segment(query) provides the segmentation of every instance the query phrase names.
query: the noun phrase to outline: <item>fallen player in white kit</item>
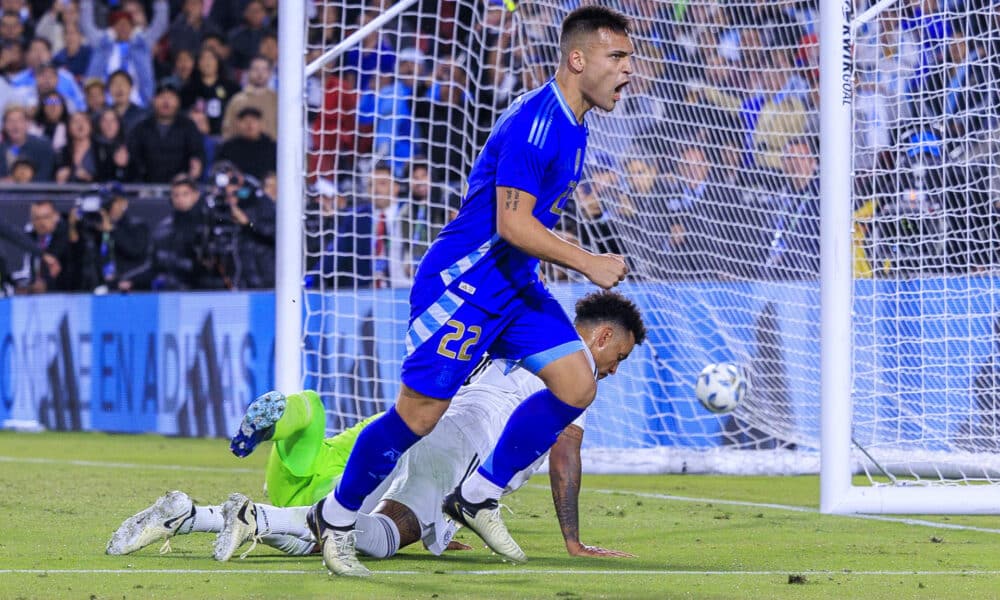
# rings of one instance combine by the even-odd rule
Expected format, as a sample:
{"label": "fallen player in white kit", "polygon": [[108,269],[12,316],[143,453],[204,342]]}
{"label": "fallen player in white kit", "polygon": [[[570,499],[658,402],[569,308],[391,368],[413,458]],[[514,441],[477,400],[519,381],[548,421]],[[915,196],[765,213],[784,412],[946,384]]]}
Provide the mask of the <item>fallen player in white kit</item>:
{"label": "fallen player in white kit", "polygon": [[[479,465],[480,457],[488,456],[513,409],[525,398],[544,387],[541,380],[526,370],[506,361],[483,362],[464,385],[435,429],[401,458],[391,475],[366,500],[359,514],[356,548],[375,558],[388,558],[407,545],[421,540],[429,551],[439,556],[447,547],[462,548],[451,540],[457,526],[441,512],[442,499]],[[303,476],[299,485],[286,467],[279,478],[274,467],[296,451],[292,447],[276,448],[286,440],[276,442],[268,469],[268,494],[277,505],[256,504],[242,494],[233,494],[222,507],[194,506],[182,492],[172,492],[122,525],[107,547],[110,554],[129,553],[160,539],[198,531],[217,532],[214,557],[226,561],[246,541],[259,541],[293,554],[311,553],[314,539],[307,522],[312,497],[321,496],[334,486],[346,459],[311,461],[325,466]],[[616,292],[595,292],[577,301],[575,327],[586,345],[597,380],[613,373],[635,346],[621,341],[631,336],[638,344],[646,337],[640,314],[632,302]],[[571,555],[630,557],[627,553],[584,545],[579,538],[580,451],[585,415],[564,430],[553,449],[515,477],[504,493],[511,493],[523,485],[548,457],[553,500],[567,550]],[[273,392],[260,397],[248,409],[241,432],[234,438],[233,451],[244,456],[274,432],[274,427],[285,414],[285,397]],[[349,431],[327,440],[322,452],[353,443],[358,431]],[[325,412],[313,409],[310,418],[323,420],[323,427],[310,426],[313,431],[325,429]],[[283,490],[296,489],[293,493],[276,491],[279,484]]]}

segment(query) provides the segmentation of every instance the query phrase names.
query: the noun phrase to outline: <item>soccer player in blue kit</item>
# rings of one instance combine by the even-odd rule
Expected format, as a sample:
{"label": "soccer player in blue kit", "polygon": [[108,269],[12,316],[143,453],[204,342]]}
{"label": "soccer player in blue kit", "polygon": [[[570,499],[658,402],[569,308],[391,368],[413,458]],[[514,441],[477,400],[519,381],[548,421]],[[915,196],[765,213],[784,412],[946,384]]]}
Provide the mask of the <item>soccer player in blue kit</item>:
{"label": "soccer player in blue kit", "polygon": [[[407,354],[402,367],[402,385],[395,405],[361,432],[336,489],[309,511],[310,528],[323,545],[323,561],[329,570],[336,575],[365,576],[371,573],[356,558],[353,529],[360,504],[392,470],[401,454],[432,430],[483,353],[513,361],[539,376],[548,388],[526,398],[512,414],[491,455],[444,501],[443,512],[477,533],[492,550],[514,562],[525,562],[526,556],[508,532],[500,516],[498,500],[509,480],[552,446],[561,431],[588,407],[596,395],[595,369],[569,317],[536,276],[539,259],[574,269],[602,288],[610,289],[626,278],[628,268],[620,255],[596,255],[560,238],[551,231],[581,177],[588,132],[583,116],[595,106],[607,111],[613,110],[633,72],[629,19],[613,9],[586,5],[571,12],[563,21],[560,38],[560,64],[553,80],[519,97],[500,117],[470,173],[468,191],[457,217],[445,227],[421,261],[411,290]],[[631,332],[620,332],[620,361],[634,342]]]}

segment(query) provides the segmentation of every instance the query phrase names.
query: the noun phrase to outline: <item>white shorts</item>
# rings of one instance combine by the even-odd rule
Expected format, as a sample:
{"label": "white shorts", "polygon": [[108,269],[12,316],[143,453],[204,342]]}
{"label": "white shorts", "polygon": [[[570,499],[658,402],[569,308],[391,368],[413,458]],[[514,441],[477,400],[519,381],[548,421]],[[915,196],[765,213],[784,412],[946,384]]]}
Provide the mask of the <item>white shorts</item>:
{"label": "white shorts", "polygon": [[393,500],[406,506],[413,511],[421,525],[421,537],[428,550],[437,556],[443,553],[457,528],[453,522],[443,515],[441,507],[445,496],[453,490],[479,463],[475,448],[468,441],[464,434],[448,419],[442,419],[431,433],[404,453],[390,477],[392,481],[385,493],[381,496],[381,500]]}

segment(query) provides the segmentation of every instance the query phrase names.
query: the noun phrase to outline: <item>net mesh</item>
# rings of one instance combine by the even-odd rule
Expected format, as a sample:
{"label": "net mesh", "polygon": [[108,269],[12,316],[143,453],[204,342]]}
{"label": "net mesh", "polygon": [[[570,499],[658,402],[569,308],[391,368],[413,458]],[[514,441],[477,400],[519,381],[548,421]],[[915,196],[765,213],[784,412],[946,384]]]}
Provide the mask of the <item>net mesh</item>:
{"label": "net mesh", "polygon": [[[635,74],[615,112],[591,111],[585,175],[559,227],[560,234],[594,251],[624,254],[635,275],[619,289],[640,303],[650,338],[601,388],[588,420],[585,449],[604,451],[609,470],[816,471],[819,434],[819,147],[817,10],[813,2],[621,1],[619,8],[634,19]],[[983,477],[982,457],[996,449],[994,359],[993,203],[996,197],[996,9],[927,2],[884,9],[859,29],[855,42],[854,153],[855,185],[855,438],[879,463],[916,478]],[[407,286],[425,248],[458,209],[466,174],[497,117],[517,94],[548,81],[558,64],[558,24],[578,2],[522,1],[512,13],[502,3],[461,0],[417,3],[306,82],[310,116],[307,181],[312,191],[306,215],[305,384],[323,394],[335,431],[385,407],[395,399],[407,317]],[[742,366],[751,383],[748,398],[732,415],[709,414],[693,397],[694,380],[705,364],[726,361]],[[309,61],[388,7],[317,1],[308,32]],[[545,266],[547,281],[567,308],[592,286],[564,268]],[[980,464],[978,475],[953,465]]]}

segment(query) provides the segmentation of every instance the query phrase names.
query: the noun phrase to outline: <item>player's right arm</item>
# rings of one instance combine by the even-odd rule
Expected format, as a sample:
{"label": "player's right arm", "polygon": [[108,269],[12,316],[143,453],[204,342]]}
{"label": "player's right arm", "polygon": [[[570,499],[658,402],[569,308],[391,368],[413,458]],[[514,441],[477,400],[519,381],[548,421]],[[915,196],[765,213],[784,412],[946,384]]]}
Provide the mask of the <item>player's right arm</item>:
{"label": "player's right arm", "polygon": [[579,507],[578,503],[582,471],[580,452],[584,430],[576,425],[571,424],[560,434],[549,455],[549,469],[551,490],[556,513],[568,552],[571,556],[620,557],[626,558],[635,556],[625,552],[583,544],[580,540],[579,531]]}
{"label": "player's right arm", "polygon": [[595,255],[559,237],[534,217],[533,212],[537,199],[530,193],[513,187],[497,186],[497,232],[501,238],[516,248],[543,261],[552,262],[577,271],[602,288],[610,289],[625,279],[628,269],[622,257],[611,254]]}

